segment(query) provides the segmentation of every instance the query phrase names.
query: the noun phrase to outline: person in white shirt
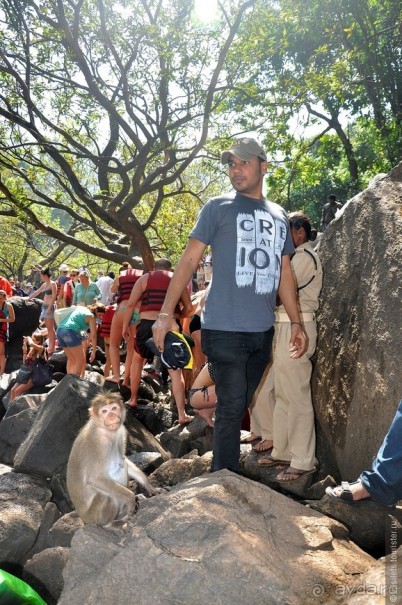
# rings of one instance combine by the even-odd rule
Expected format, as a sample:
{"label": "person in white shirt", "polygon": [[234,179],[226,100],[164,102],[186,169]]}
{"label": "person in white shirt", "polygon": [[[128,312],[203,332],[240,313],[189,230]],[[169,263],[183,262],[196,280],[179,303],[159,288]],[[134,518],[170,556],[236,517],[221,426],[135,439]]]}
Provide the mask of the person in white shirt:
{"label": "person in white shirt", "polygon": [[101,292],[101,300],[103,304],[107,306],[111,303],[111,299],[112,295],[110,292],[110,288],[114,280],[115,276],[114,272],[110,272],[105,276],[102,270],[99,270],[98,273],[99,277],[96,283],[99,288]]}

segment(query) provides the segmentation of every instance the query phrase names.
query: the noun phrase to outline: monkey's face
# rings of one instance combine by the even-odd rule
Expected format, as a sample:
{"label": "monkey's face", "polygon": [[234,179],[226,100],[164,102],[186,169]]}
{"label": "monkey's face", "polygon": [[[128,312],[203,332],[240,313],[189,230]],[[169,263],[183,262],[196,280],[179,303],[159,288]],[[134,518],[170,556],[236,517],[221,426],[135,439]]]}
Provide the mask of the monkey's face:
{"label": "monkey's face", "polygon": [[98,418],[101,425],[106,429],[110,431],[117,431],[120,427],[124,419],[123,414],[123,410],[122,406],[116,403],[105,405],[100,408],[98,414]]}

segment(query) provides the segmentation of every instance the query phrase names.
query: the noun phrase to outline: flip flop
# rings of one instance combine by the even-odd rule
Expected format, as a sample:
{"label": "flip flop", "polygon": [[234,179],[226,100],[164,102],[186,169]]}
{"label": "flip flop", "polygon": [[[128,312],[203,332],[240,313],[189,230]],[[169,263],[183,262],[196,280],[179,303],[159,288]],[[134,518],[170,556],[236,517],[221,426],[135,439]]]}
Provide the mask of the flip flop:
{"label": "flip flop", "polygon": [[257,436],[253,438],[251,438],[252,433],[249,433],[243,437],[241,437],[240,442],[242,444],[247,444],[252,443],[257,440],[262,438]]}
{"label": "flip flop", "polygon": [[260,458],[257,463],[261,466],[271,467],[272,466],[274,467],[278,465],[284,466],[282,465],[289,466],[291,462],[272,458],[271,456],[267,456],[267,457]]}
{"label": "flip flop", "polygon": [[252,447],[253,451],[254,451],[267,454],[268,455],[272,453],[273,448],[272,446],[268,447],[263,446],[263,444],[267,442],[267,440],[263,440]]}
{"label": "flip flop", "polygon": [[[307,471],[303,470],[289,470],[289,468],[281,472],[276,478],[276,480],[280,482],[285,483],[296,481],[309,475],[315,473],[317,469],[315,468],[312,469]],[[291,479],[290,478],[286,479],[285,476],[291,476],[295,477]],[[280,478],[279,475],[283,475],[283,478]]]}

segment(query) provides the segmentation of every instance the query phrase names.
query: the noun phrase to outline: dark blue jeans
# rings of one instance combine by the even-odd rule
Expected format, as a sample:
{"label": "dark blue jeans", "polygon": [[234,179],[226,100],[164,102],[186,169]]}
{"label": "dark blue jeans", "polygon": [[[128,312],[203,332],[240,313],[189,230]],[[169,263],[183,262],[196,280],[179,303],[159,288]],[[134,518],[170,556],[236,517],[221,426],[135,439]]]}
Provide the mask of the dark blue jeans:
{"label": "dark blue jeans", "polygon": [[202,348],[212,366],[216,383],[217,403],[214,426],[212,471],[223,469],[237,471],[239,467],[240,447],[240,431],[244,414],[250,403],[261,379],[270,357],[274,327],[266,332],[234,332],[203,329],[201,333]]}
{"label": "dark blue jeans", "polygon": [[372,466],[372,471],[365,471],[361,474],[360,478],[364,486],[370,494],[373,500],[384,505],[395,505],[398,500],[402,499],[402,401],[401,399],[394,418],[375,459]]}

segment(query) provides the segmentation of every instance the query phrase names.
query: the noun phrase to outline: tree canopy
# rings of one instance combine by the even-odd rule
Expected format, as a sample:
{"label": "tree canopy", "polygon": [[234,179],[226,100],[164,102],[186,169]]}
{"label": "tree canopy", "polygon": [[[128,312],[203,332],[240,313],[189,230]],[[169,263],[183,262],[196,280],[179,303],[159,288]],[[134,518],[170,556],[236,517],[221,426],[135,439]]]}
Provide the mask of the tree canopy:
{"label": "tree canopy", "polygon": [[[0,184],[7,213],[23,213],[33,225],[48,235],[100,257],[118,262],[140,254],[148,268],[153,264],[152,252],[146,235],[166,197],[181,195],[185,189],[183,174],[193,160],[201,155],[208,136],[212,114],[216,112],[228,86],[228,76],[224,69],[226,57],[246,12],[254,4],[254,0],[238,2],[235,9],[221,11],[220,18],[207,25],[197,21],[187,0],[164,2],[152,0],[113,1],[109,0],[70,1],[54,0],[1,0],[2,24],[0,32],[0,111],[3,142],[0,146],[0,163],[6,170]],[[96,237],[96,243],[89,243],[85,235],[90,230]],[[142,202],[146,203],[147,213],[137,211]],[[231,74],[231,84],[236,81],[236,74]],[[51,217],[42,211],[51,208]]]}
{"label": "tree canopy", "polygon": [[200,205],[223,185],[217,160],[219,150],[233,134],[254,133],[264,142],[272,162],[267,180],[270,198],[283,204],[287,210],[303,208],[317,220],[321,204],[331,189],[344,199],[361,189],[376,172],[388,170],[402,157],[402,124],[401,6],[392,0],[220,0],[211,19],[199,20],[191,0],[0,0],[0,214],[38,229],[51,241],[116,264],[140,254],[148,268],[153,265],[153,253],[178,253]]}

